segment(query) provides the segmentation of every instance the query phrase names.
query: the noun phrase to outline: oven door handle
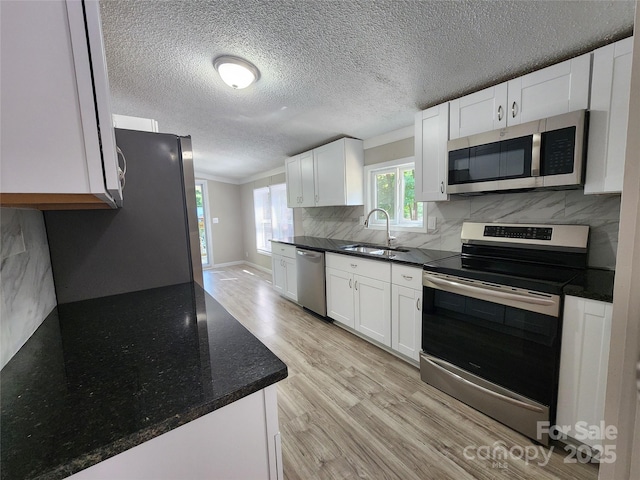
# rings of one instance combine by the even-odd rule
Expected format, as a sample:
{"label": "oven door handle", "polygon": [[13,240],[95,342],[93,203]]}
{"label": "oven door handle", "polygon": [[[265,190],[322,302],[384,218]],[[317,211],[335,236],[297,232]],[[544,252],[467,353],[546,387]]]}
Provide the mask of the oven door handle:
{"label": "oven door handle", "polygon": [[552,299],[524,295],[515,293],[505,292],[468,285],[458,282],[438,278],[425,273],[423,277],[435,284],[443,287],[447,287],[468,292],[481,293],[489,296],[531,304],[549,306],[553,306],[556,302]]}
{"label": "oven door handle", "polygon": [[470,381],[462,377],[442,366],[434,359],[428,356],[423,354],[422,359],[429,364],[451,377],[452,377],[457,381],[466,384],[487,394],[493,397],[498,398],[519,407],[536,412],[543,412],[543,409],[534,405],[519,400],[494,391]]}

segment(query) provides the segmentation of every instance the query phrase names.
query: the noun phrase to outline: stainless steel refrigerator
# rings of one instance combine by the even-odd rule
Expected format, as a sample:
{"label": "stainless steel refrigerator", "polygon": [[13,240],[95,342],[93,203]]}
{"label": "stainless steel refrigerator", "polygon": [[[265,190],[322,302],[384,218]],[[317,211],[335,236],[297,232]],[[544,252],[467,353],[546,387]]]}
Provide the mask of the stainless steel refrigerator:
{"label": "stainless steel refrigerator", "polygon": [[196,211],[193,160],[190,137],[115,129],[116,142],[126,160],[126,178],[123,207],[116,210],[49,211],[44,214],[58,304],[194,281],[202,285],[202,271]]}

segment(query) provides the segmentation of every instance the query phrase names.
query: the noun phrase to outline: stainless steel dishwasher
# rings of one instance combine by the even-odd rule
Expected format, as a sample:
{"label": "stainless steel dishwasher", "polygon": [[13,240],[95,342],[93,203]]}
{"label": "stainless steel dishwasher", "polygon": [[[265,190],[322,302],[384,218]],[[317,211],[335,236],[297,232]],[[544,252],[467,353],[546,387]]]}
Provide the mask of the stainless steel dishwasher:
{"label": "stainless steel dishwasher", "polygon": [[304,307],[324,317],[326,316],[325,270],[325,259],[324,252],[320,252],[296,248],[297,290],[298,303]]}

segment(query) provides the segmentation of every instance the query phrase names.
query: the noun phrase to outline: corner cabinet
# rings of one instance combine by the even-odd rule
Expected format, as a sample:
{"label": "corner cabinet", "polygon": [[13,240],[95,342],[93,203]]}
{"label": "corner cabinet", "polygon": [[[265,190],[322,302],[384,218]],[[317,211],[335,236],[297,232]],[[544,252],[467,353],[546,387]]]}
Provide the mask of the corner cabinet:
{"label": "corner cabinet", "polygon": [[274,288],[279,294],[297,302],[297,277],[296,250],[296,246],[272,242],[272,284]]}
{"label": "corner cabinet", "polygon": [[0,2],[2,41],[1,106],[2,126],[0,202],[4,206],[50,209],[81,208],[114,208],[122,204],[122,198],[110,104],[109,90],[98,1],[51,0],[46,2]]}
{"label": "corner cabinet", "polygon": [[364,155],[363,142],[357,139],[343,138],[286,160],[285,165],[289,207],[333,206],[362,205],[364,196],[363,172],[364,164]]}
{"label": "corner cabinet", "polygon": [[449,138],[449,104],[445,103],[417,113],[415,120],[415,193],[416,201],[441,201],[449,199],[446,191],[448,167],[447,148],[447,142]]}
{"label": "corner cabinet", "polygon": [[567,427],[566,433],[571,437],[591,446],[601,445],[603,440],[586,438],[584,430],[592,426],[600,426],[604,419],[604,406],[606,389],[612,318],[612,304],[578,297],[566,296],[565,301],[563,320],[560,369],[556,424]]}
{"label": "corner cabinet", "polygon": [[325,255],[326,267],[327,316],[342,324],[383,345],[391,348],[391,309],[390,305],[391,293],[391,275],[389,263],[372,260],[368,260],[352,256],[328,253]]}
{"label": "corner cabinet", "polygon": [[622,191],[628,127],[633,41],[631,37],[595,50],[593,57],[593,68],[591,90],[591,105],[590,109],[586,180],[584,194],[618,193]]}
{"label": "corner cabinet", "polygon": [[451,101],[450,106],[450,139],[454,139],[569,112],[589,108],[589,89],[591,69],[591,54],[589,53],[542,69],[506,82]]}
{"label": "corner cabinet", "polygon": [[392,349],[418,363],[420,358],[422,323],[422,269],[392,263],[391,269],[392,283],[391,300],[392,316],[391,320],[392,330]]}

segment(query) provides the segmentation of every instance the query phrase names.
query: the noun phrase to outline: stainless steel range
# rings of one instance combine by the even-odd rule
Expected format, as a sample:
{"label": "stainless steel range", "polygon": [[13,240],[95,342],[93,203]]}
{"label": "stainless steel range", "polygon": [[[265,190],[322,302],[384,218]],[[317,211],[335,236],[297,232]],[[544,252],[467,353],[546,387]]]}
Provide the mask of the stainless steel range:
{"label": "stainless steel range", "polygon": [[555,422],[560,351],[562,298],[562,288],[582,273],[587,266],[588,226],[479,223],[464,223],[462,230],[462,254],[424,265],[421,371],[422,380],[543,444],[548,445],[548,435],[538,435],[538,422]]}

